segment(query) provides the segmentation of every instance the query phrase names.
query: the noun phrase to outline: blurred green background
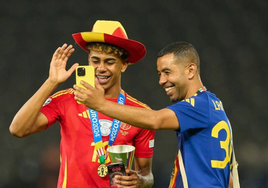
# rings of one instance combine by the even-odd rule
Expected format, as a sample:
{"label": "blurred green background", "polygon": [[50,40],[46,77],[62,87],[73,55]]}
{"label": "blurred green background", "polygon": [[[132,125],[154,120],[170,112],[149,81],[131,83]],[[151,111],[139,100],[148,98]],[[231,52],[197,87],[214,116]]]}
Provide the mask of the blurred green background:
{"label": "blurred green background", "polygon": [[[123,76],[122,86],[124,90],[134,97],[144,102],[154,109],[159,109],[171,104],[163,89],[158,84],[158,77],[156,69],[156,55],[161,48],[174,41],[186,41],[192,43],[199,53],[201,60],[201,74],[203,83],[208,89],[216,94],[222,101],[233,128],[236,156],[239,163],[239,171],[241,187],[246,188],[268,188],[268,143],[267,106],[268,78],[266,72],[268,68],[268,0],[253,1],[247,0],[220,1],[214,0],[193,0],[189,1],[175,0],[134,1],[120,0],[108,1],[100,0],[96,1],[82,0],[73,1],[67,0],[50,1],[26,0],[28,1],[0,0],[0,7],[0,62],[1,89],[0,162],[0,188],[55,188],[58,174],[59,158],[60,126],[56,124],[43,132],[20,139],[13,136],[9,133],[8,127],[18,109],[26,102],[47,78],[51,58],[56,48],[64,43],[74,44],[76,51],[68,61],[68,68],[74,63],[87,64],[87,54],[74,43],[70,34],[83,31],[90,31],[96,20],[117,20],[121,22],[127,31],[128,37],[144,43],[147,48],[147,55],[141,62],[130,66]],[[164,188],[168,186],[170,174],[172,170],[177,145],[175,131],[158,131],[156,135],[153,164],[153,171],[155,179],[154,188]],[[75,83],[73,75],[69,80],[60,86],[58,90],[70,87]]]}

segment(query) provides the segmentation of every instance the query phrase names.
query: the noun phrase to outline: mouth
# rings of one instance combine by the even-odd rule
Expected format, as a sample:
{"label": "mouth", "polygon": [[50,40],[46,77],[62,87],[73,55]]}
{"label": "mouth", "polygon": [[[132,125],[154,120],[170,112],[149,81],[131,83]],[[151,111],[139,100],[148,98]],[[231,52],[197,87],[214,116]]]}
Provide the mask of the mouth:
{"label": "mouth", "polygon": [[97,78],[99,83],[102,84],[104,84],[108,82],[110,78],[110,76],[104,76],[96,75],[96,79]]}
{"label": "mouth", "polygon": [[169,87],[164,88],[166,92],[167,95],[170,95],[172,91],[175,87],[173,86]]}

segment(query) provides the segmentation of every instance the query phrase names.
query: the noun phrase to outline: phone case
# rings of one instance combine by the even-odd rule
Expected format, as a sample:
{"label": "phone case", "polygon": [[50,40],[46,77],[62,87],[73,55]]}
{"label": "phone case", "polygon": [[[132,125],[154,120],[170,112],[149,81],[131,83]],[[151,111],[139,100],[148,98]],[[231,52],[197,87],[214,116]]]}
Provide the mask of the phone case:
{"label": "phone case", "polygon": [[[94,87],[95,87],[95,70],[93,66],[87,65],[83,65],[85,66],[80,66],[76,67],[76,85],[85,89],[87,89],[82,85],[80,84],[81,80],[82,80],[86,82]],[[78,104],[81,104],[81,102],[77,101]]]}
{"label": "phone case", "polygon": [[[80,66],[76,67],[76,85],[80,87],[85,88],[85,87],[80,84],[81,80],[82,80],[88,83],[94,87],[95,87],[95,71],[93,66],[87,65],[83,65],[85,66]],[[82,70],[83,68],[84,72]],[[85,74],[80,74],[83,73]]]}

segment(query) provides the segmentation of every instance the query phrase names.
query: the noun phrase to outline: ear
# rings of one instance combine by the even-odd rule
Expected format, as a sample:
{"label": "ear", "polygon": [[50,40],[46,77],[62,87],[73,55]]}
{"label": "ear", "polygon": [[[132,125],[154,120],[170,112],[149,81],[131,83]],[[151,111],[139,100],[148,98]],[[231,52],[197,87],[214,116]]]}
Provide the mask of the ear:
{"label": "ear", "polygon": [[90,58],[91,57],[89,53],[88,55],[88,64],[91,65]]}
{"label": "ear", "polygon": [[125,72],[127,68],[129,63],[127,61],[123,61],[123,65],[121,69],[121,73]]}
{"label": "ear", "polygon": [[191,62],[188,66],[188,77],[189,79],[193,79],[194,77],[197,73],[197,68],[196,64],[192,63]]}

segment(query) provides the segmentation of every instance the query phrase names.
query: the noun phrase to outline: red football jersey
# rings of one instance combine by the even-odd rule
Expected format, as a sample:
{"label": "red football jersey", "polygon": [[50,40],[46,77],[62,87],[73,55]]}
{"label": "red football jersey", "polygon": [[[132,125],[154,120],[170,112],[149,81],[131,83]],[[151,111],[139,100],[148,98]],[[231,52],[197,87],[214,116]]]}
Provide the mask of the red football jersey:
{"label": "red football jersey", "polygon": [[[95,147],[90,118],[88,109],[85,105],[77,103],[74,99],[74,89],[65,89],[67,90],[60,91],[48,98],[41,110],[41,112],[49,119],[48,127],[57,121],[61,124],[61,144],[60,151],[61,162],[58,183],[58,188],[79,188],[83,187],[98,188],[110,188],[110,184],[108,175],[103,178],[98,175],[97,170],[98,166],[100,165]],[[121,122],[120,129],[113,145],[117,145],[121,144],[126,145],[131,145],[135,146],[135,157],[149,158],[153,156],[153,152],[155,131],[147,130],[134,127],[123,122]],[[107,147],[113,119],[98,112],[98,114],[103,143],[106,149]],[[125,105],[134,106],[144,108],[149,108],[148,106],[142,103],[125,93]],[[106,99],[115,102],[117,102],[117,99]],[[111,162],[107,158],[106,163]]]}

